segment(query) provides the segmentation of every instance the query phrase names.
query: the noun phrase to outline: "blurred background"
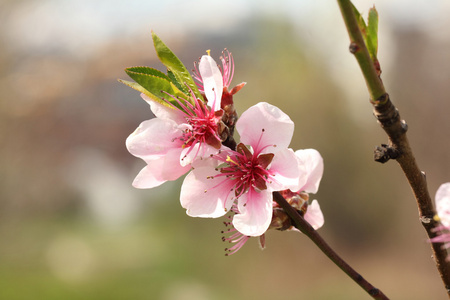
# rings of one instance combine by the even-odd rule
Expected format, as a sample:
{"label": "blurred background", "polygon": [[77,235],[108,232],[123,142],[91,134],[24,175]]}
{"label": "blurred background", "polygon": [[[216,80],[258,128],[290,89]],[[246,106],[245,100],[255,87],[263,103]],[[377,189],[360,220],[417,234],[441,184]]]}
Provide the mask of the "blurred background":
{"label": "blurred background", "polygon": [[[314,148],[320,151],[325,160],[325,171],[319,192],[311,198],[319,200],[326,222],[320,232],[341,256],[366,278],[394,299],[447,299],[419,220],[415,201],[404,176],[394,161],[383,165],[373,162],[373,148],[388,140],[372,115],[365,85],[355,60],[348,52],[348,38],[336,1],[241,1],[171,0],[167,1],[55,0],[1,0],[0,5],[0,164],[0,299],[160,299],[164,300],[249,299],[368,299],[367,295],[335,266],[303,234],[291,232],[267,232],[265,251],[260,250],[256,239],[252,239],[235,255],[226,258],[222,240],[223,220],[189,218],[179,204],[180,180],[149,190],[135,190],[130,184],[145,162],[130,155],[125,148],[125,139],[143,121],[152,117],[148,106],[135,91],[117,82],[117,78],[128,79],[123,71],[126,67],[144,65],[164,70],[153,49],[151,34],[152,28],[189,68],[208,48],[216,60],[225,46],[234,54],[236,66],[233,84],[249,82],[234,98],[239,113],[260,101],[270,102],[289,114],[296,124],[292,148]],[[448,1],[375,1],[354,1],[364,16],[374,3],[380,14],[379,56],[387,89],[409,127],[408,135],[420,167],[426,172],[432,197],[441,183],[450,181],[449,111],[450,77],[450,5]]]}

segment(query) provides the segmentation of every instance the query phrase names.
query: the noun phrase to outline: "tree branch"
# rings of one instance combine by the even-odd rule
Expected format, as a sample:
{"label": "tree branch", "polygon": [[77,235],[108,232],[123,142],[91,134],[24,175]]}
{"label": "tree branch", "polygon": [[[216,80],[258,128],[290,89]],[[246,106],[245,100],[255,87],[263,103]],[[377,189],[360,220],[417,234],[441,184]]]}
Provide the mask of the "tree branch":
{"label": "tree branch", "polygon": [[293,225],[312,240],[327,257],[331,260],[343,271],[361,287],[371,296],[375,299],[384,300],[389,298],[384,295],[382,291],[375,287],[371,284],[357,272],[338,255],[325,241],[309,223],[288,203],[279,192],[273,192],[274,199],[293,221]]}
{"label": "tree branch", "polygon": [[[425,173],[420,171],[410,146],[406,135],[407,127],[406,122],[400,118],[399,112],[391,101],[385,90],[381,80],[377,74],[374,63],[371,59],[359,28],[357,22],[353,7],[349,0],[337,0],[350,37],[350,48],[355,56],[364,76],[370,96],[370,100],[373,106],[374,114],[381,126],[389,137],[389,143],[388,147],[394,150],[397,155],[396,159],[403,171],[413,191],[418,207],[420,220],[426,231],[430,239],[438,234],[432,230],[439,224],[433,218],[436,213],[434,209],[432,201],[428,191]],[[446,261],[447,253],[442,243],[430,243],[437,268],[444,283],[447,292],[450,297],[450,263]]]}

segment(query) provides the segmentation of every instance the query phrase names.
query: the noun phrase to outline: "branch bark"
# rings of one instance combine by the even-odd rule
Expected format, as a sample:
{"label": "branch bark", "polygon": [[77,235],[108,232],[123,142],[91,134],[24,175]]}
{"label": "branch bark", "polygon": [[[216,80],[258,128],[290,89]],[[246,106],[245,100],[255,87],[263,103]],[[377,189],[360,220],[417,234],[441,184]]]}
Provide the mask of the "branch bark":
{"label": "branch bark", "polygon": [[273,195],[274,199],[287,214],[293,222],[293,225],[312,240],[324,254],[352,279],[370,295],[374,299],[384,300],[389,299],[383,292],[371,284],[357,272],[336,253],[307,221],[288,203],[280,193],[274,191]]}
{"label": "branch bark", "polygon": [[[375,117],[388,136],[389,140],[388,146],[396,151],[397,155],[396,159],[403,171],[413,191],[418,208],[420,220],[429,238],[433,238],[438,234],[432,231],[438,224],[433,218],[436,213],[430,196],[428,191],[425,173],[419,169],[406,135],[407,127],[406,122],[400,118],[399,112],[391,101],[389,96],[386,92],[365,44],[360,30],[358,26],[352,3],[348,0],[337,0],[350,38],[350,47],[361,69],[367,85]],[[443,243],[431,243],[431,246],[436,265],[449,297],[450,297],[450,263],[446,261],[447,252],[443,247]]]}

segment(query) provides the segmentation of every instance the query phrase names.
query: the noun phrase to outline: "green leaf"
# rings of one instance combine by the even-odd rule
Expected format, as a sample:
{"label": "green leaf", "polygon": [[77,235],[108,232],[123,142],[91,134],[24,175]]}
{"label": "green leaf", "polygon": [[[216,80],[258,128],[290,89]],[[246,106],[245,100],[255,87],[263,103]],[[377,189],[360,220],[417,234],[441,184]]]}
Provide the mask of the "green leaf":
{"label": "green leaf", "polygon": [[369,11],[368,24],[365,23],[364,19],[354,5],[352,4],[353,8],[358,24],[358,26],[361,32],[366,46],[373,61],[377,61],[378,37],[378,14],[374,6]]}
{"label": "green leaf", "polygon": [[193,79],[190,74],[186,68],[178,58],[162,41],[152,30],[152,36],[156,52],[160,60],[168,69],[168,71],[172,72],[175,79],[174,82],[177,82],[176,86],[182,87],[181,91],[182,89],[187,95],[189,92],[185,85],[186,83],[192,90],[198,99],[203,99]]}
{"label": "green leaf", "polygon": [[168,107],[173,108],[167,103],[151,93],[143,87],[140,85],[138,83],[124,80],[118,79],[118,81],[140,92],[146,95],[150,98],[156,102]]}
{"label": "green leaf", "polygon": [[[153,100],[168,107],[167,101],[180,108],[181,108],[177,101],[170,96],[171,95],[181,99],[181,101],[185,100],[190,101],[190,98],[171,82],[168,76],[157,70],[146,67],[132,67],[125,70],[125,71],[136,83],[123,80],[119,80],[119,81],[140,92],[145,94]],[[142,70],[142,74],[138,72]]]}
{"label": "green leaf", "polygon": [[173,84],[177,86],[178,89],[183,90],[185,87],[182,86],[177,80],[174,74],[169,69],[167,75],[169,79]]}
{"label": "green leaf", "polygon": [[166,99],[170,98],[167,93],[177,97],[181,97],[187,100],[189,97],[183,92],[178,89],[170,80],[166,75],[162,73],[164,77],[157,76],[157,75],[142,73],[134,72],[133,69],[135,68],[131,68],[124,70],[128,75],[139,84],[151,93],[155,95],[160,98],[166,98]]}
{"label": "green leaf", "polygon": [[375,6],[369,10],[367,33],[367,40],[366,42],[370,55],[374,61],[375,60],[377,56],[378,44],[378,14]]}
{"label": "green leaf", "polygon": [[358,26],[361,32],[365,40],[367,29],[367,27],[363,18],[355,6],[351,3],[352,6],[358,23]]}
{"label": "green leaf", "polygon": [[131,67],[126,69],[125,72],[131,72],[144,74],[151,75],[159,77],[166,79],[170,81],[169,77],[167,75],[160,71],[149,67],[143,66],[138,66],[136,67]]}

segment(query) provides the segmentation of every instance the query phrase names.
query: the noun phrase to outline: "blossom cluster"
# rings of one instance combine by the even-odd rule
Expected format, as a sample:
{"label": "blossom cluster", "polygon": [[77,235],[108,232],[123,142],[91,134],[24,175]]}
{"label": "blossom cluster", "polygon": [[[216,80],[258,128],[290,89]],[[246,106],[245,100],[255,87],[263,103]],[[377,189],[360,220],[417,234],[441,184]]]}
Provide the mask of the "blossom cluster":
{"label": "blossom cluster", "polygon": [[[323,225],[323,217],[316,199],[310,205],[308,193],[316,193],[323,173],[323,159],[315,149],[293,151],[289,146],[294,132],[294,122],[285,113],[275,106],[265,102],[260,102],[244,111],[238,119],[233,103],[233,97],[246,83],[242,83],[231,89],[230,85],[234,74],[234,61],[231,53],[224,49],[220,67],[210,55],[203,55],[194,69],[192,77],[197,85],[193,87],[186,85],[188,92],[186,98],[173,94],[169,91],[160,91],[164,95],[159,102],[151,94],[143,92],[141,96],[149,105],[155,117],[142,123],[126,140],[127,149],[131,154],[144,160],[147,165],[139,172],[132,185],[137,188],[154,188],[168,181],[176,180],[186,173],[181,189],[180,198],[181,206],[186,209],[187,214],[192,217],[215,218],[224,216],[229,212],[227,225],[231,227],[227,232],[231,235],[222,239],[235,244],[227,250],[229,255],[235,252],[251,237],[259,237],[263,241],[265,232],[270,228],[282,230],[290,230],[295,228],[284,226],[277,213],[280,209],[273,199],[273,193],[278,192],[293,206],[297,209],[315,229]],[[236,142],[233,135],[235,129],[239,133],[240,141]],[[157,81],[164,77],[158,73]]]}

